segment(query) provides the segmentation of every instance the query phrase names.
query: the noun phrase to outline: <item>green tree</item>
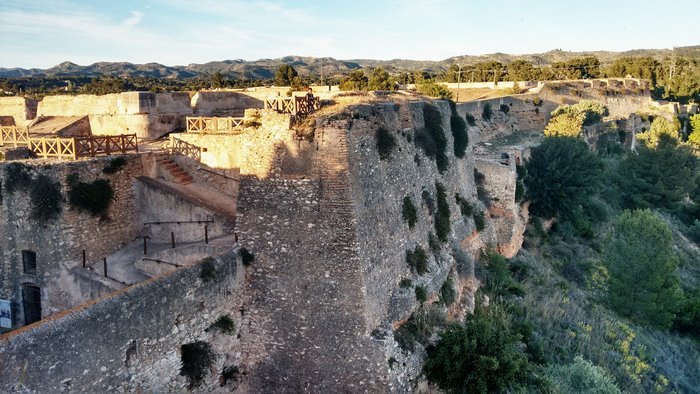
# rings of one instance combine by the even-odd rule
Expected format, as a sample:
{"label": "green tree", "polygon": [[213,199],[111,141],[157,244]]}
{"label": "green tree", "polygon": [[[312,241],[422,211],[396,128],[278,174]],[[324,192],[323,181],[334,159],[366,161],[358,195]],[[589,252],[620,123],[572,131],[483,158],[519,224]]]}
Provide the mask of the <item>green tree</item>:
{"label": "green tree", "polygon": [[674,117],[674,121],[670,121],[663,117],[657,116],[653,121],[649,130],[645,132],[636,134],[637,139],[644,142],[649,147],[654,147],[658,145],[662,135],[667,136],[676,141],[680,141],[680,136],[679,132],[680,124],[677,118]]}
{"label": "green tree", "polygon": [[551,137],[545,139],[541,144],[532,150],[531,158],[526,165],[527,174],[524,181],[527,190],[526,197],[531,201],[530,212],[540,217],[570,216],[578,211],[580,206],[587,203],[590,197],[597,189],[602,171],[602,165],[600,161],[594,154],[590,152],[586,143],[580,139],[568,137]]}
{"label": "green tree", "polygon": [[619,175],[618,184],[622,193],[622,203],[625,208],[675,208],[693,188],[693,172],[696,165],[694,157],[687,149],[678,146],[676,141],[670,138],[662,137],[655,149],[640,145],[636,153],[629,154],[620,164],[618,171]]}
{"label": "green tree", "polygon": [[427,96],[442,99],[452,99],[452,93],[443,85],[435,83],[432,79],[416,84],[416,89],[418,92]]}
{"label": "green tree", "polygon": [[285,64],[280,65],[275,73],[274,82],[276,86],[290,86],[293,84],[295,77],[298,77],[298,73],[292,65]]}
{"label": "green tree", "polygon": [[509,81],[527,81],[534,80],[538,79],[539,74],[537,69],[529,62],[524,60],[515,60],[507,66],[507,73]]}
{"label": "green tree", "polygon": [[688,142],[697,147],[700,147],[700,114],[695,114],[690,117],[690,122],[692,131],[688,138]]}
{"label": "green tree", "polygon": [[447,392],[462,393],[470,392],[483,393],[501,392],[508,387],[524,381],[528,374],[529,365],[526,355],[520,348],[520,337],[511,327],[511,323],[504,311],[495,304],[486,309],[480,306],[472,316],[468,316],[463,324],[455,324],[447,328],[440,336],[440,340],[436,346],[428,349],[428,356],[424,365],[424,371],[427,378]]}
{"label": "green tree", "polygon": [[387,91],[396,89],[396,83],[386,70],[380,67],[376,67],[373,71],[368,80],[368,90],[385,90]]}
{"label": "green tree", "polygon": [[547,137],[580,137],[582,134],[582,128],[584,120],[584,116],[580,114],[564,113],[550,119],[544,130],[544,135]]}
{"label": "green tree", "polygon": [[367,90],[368,84],[368,78],[362,70],[354,70],[347,76],[342,80],[339,86],[339,89],[345,91],[362,91]]}
{"label": "green tree", "polygon": [[600,122],[603,118],[609,114],[608,108],[598,102],[591,100],[583,100],[573,105],[569,105],[563,104],[556,108],[551,114],[552,118],[564,114],[579,115],[583,116],[583,125],[591,125]]}
{"label": "green tree", "polygon": [[564,365],[551,365],[545,369],[545,376],[554,386],[555,392],[560,393],[595,394],[620,394],[621,390],[617,386],[612,377],[601,368],[584,359],[580,356],[576,356],[573,363]]}
{"label": "green tree", "polygon": [[670,228],[663,220],[649,210],[624,211],[616,222],[612,233],[603,247],[603,260],[609,274],[607,285],[606,303],[615,311],[640,323],[646,323],[664,329],[670,328],[682,299],[677,269],[679,261],[673,250],[673,240]]}

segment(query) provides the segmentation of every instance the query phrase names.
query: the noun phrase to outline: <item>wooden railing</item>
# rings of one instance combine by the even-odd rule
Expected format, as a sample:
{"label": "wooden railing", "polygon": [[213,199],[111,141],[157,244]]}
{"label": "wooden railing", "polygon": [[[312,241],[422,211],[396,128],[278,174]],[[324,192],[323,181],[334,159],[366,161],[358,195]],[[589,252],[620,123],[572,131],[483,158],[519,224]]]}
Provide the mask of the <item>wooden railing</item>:
{"label": "wooden railing", "polygon": [[178,138],[174,135],[170,135],[170,143],[168,147],[170,154],[180,154],[193,159],[197,161],[201,161],[201,153],[206,152],[206,148],[200,147],[185,141]]}
{"label": "wooden railing", "polygon": [[187,132],[212,133],[226,133],[243,132],[244,128],[244,118],[226,117],[218,118],[220,117],[187,117],[186,120]]}
{"label": "wooden railing", "polygon": [[130,134],[126,135],[106,136],[91,136],[68,138],[55,137],[41,138],[29,138],[29,149],[42,158],[54,158],[75,160],[82,157],[94,157],[100,155],[108,155],[116,153],[126,154],[130,151],[138,152],[138,146],[136,134]]}
{"label": "wooden railing", "polygon": [[27,128],[22,128],[15,126],[0,126],[0,145],[11,144],[15,147],[19,145],[28,146],[29,144],[29,133]]}
{"label": "wooden railing", "polygon": [[311,102],[304,96],[299,97],[277,97],[264,99],[264,109],[272,109],[282,113],[288,113],[294,115],[305,115],[320,108],[320,100],[318,97],[314,97]]}

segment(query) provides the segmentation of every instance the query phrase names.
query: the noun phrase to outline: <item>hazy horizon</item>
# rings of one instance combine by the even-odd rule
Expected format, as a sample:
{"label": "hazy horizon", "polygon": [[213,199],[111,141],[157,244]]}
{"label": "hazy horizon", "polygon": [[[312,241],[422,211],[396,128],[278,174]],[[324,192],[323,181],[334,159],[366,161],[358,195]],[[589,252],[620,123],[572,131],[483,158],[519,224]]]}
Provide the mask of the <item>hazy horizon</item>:
{"label": "hazy horizon", "polygon": [[662,7],[650,0],[610,2],[595,0],[583,3],[565,3],[549,4],[543,1],[499,0],[490,2],[434,0],[355,2],[280,1],[160,0],[81,3],[76,0],[0,1],[0,54],[0,68],[49,68],[66,61],[81,65],[103,62],[156,63],[172,66],[236,59],[250,61],[296,56],[350,60],[354,59],[440,61],[457,56],[503,53],[516,55],[542,53],[557,49],[573,52],[622,51],[637,49],[659,49],[697,45],[693,30],[694,3],[688,0],[675,1],[672,7]]}

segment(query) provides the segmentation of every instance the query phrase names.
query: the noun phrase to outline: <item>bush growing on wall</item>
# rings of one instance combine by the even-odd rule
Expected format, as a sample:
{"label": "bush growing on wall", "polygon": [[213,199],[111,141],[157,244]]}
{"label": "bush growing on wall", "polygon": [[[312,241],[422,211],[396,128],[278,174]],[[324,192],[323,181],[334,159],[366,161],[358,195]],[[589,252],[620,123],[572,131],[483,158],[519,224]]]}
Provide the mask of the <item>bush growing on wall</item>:
{"label": "bush growing on wall", "polygon": [[406,261],[409,267],[413,270],[415,270],[418,275],[422,275],[428,272],[428,257],[424,249],[418,244],[413,251],[409,250],[406,250]]}
{"label": "bush growing on wall", "polygon": [[69,188],[68,197],[69,203],[73,208],[90,213],[94,216],[99,216],[102,218],[106,218],[110,206],[114,199],[114,191],[109,181],[105,179],[98,179],[92,182],[88,183],[78,181],[77,175],[73,174],[68,177],[67,181]]}
{"label": "bush growing on wall", "polygon": [[106,174],[113,174],[117,172],[124,167],[127,163],[127,162],[126,158],[120,156],[113,159],[109,161],[109,162],[103,169],[103,173]]}
{"label": "bush growing on wall", "polygon": [[466,122],[455,112],[453,112],[450,119],[451,125],[451,129],[454,141],[454,152],[455,156],[459,158],[463,158],[466,152],[468,146],[469,140]]}
{"label": "bush growing on wall", "polygon": [[29,193],[31,202],[31,217],[36,220],[43,223],[55,218],[61,213],[61,204],[63,200],[59,183],[53,181],[48,177],[44,175],[40,175],[31,181]]}
{"label": "bush growing on wall", "polygon": [[447,169],[449,164],[449,160],[446,154],[447,144],[447,140],[444,133],[441,114],[437,107],[426,103],[423,109],[425,128],[417,131],[415,138],[415,144],[422,149],[426,156],[434,160],[440,173],[444,173]]}
{"label": "bush growing on wall", "polygon": [[386,160],[390,158],[391,153],[396,145],[396,140],[390,131],[383,127],[379,127],[376,132],[375,136],[377,148],[379,154],[380,160]]}
{"label": "bush growing on wall", "polygon": [[198,387],[210,369],[211,365],[215,360],[216,356],[209,343],[202,341],[196,341],[194,342],[185,344],[181,346],[181,360],[182,364],[180,372],[180,375],[185,376],[188,380],[191,388]]}
{"label": "bush growing on wall", "polygon": [[451,214],[446,192],[444,186],[440,183],[436,181],[437,203],[437,211],[434,223],[437,237],[442,243],[447,242],[450,231],[451,224],[450,223],[450,216]]}
{"label": "bush growing on wall", "polygon": [[490,120],[492,116],[492,109],[490,103],[486,103],[483,108],[482,115],[482,119],[485,121],[490,121]]}
{"label": "bush growing on wall", "polygon": [[471,114],[466,112],[465,119],[467,121],[468,125],[472,127],[476,125],[476,121],[474,116]]}
{"label": "bush growing on wall", "polygon": [[417,210],[410,197],[411,196],[407,196],[403,198],[402,215],[403,220],[407,222],[410,228],[412,229],[417,221]]}
{"label": "bush growing on wall", "polygon": [[505,104],[501,104],[499,107],[499,110],[505,114],[508,114],[510,109],[510,107],[509,106]]}
{"label": "bush growing on wall", "polygon": [[452,99],[452,94],[444,85],[438,84],[431,80],[416,85],[416,89],[418,92],[427,96],[442,99]]}

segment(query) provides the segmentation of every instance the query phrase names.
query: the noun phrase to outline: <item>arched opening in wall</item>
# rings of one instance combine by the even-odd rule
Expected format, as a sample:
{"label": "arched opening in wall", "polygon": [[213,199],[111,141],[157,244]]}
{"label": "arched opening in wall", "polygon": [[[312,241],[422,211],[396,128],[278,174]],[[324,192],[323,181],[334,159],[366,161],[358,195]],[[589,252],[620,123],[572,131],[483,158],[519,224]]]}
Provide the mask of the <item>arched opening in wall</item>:
{"label": "arched opening in wall", "polygon": [[25,325],[41,320],[41,295],[40,288],[31,284],[22,284],[22,300],[24,315]]}
{"label": "arched opening in wall", "polygon": [[32,274],[36,275],[36,253],[30,250],[22,250],[23,273],[28,274]]}

